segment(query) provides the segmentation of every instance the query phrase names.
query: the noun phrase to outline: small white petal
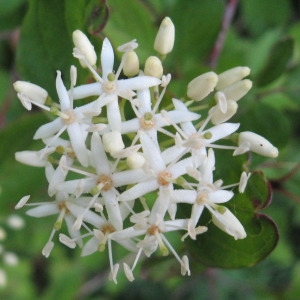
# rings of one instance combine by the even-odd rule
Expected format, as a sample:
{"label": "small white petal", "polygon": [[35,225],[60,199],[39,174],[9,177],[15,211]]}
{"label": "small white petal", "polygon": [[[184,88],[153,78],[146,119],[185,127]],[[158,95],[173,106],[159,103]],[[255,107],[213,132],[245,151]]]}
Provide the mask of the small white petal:
{"label": "small white petal", "polygon": [[114,52],[112,46],[110,42],[107,38],[105,38],[102,45],[101,56],[101,62],[103,77],[104,81],[107,77],[107,75],[113,71],[114,57]]}
{"label": "small white petal", "polygon": [[60,211],[57,205],[58,204],[52,203],[54,204],[43,204],[36,207],[28,210],[26,213],[27,215],[35,217],[43,217],[56,214]]}
{"label": "small white petal", "polygon": [[19,209],[21,208],[26,204],[30,197],[30,195],[25,195],[27,196],[22,197],[19,201],[15,207],[15,209]]}
{"label": "small white petal", "polygon": [[125,263],[123,263],[123,266],[125,274],[128,280],[131,282],[135,279],[134,278],[132,271],[129,266]]}
{"label": "small white petal", "polygon": [[72,249],[74,249],[76,246],[76,244],[74,240],[64,234],[60,233],[59,236],[59,241],[68,247]]}
{"label": "small white petal", "polygon": [[182,257],[181,271],[181,275],[183,275],[183,276],[187,274],[189,277],[191,273],[190,270],[189,265],[189,261],[188,258],[186,255]]}
{"label": "small white petal", "polygon": [[42,254],[47,258],[48,258],[54,246],[54,243],[51,241],[49,241],[45,246],[42,251]]}
{"label": "small white petal", "polygon": [[115,284],[117,284],[117,282],[116,278],[119,268],[119,264],[115,264],[112,269],[110,274],[109,279],[114,281]]}
{"label": "small white petal", "polygon": [[243,172],[242,172],[239,184],[239,192],[242,193],[244,192],[247,185],[247,183],[251,175],[251,173],[248,173],[248,175],[245,171]]}

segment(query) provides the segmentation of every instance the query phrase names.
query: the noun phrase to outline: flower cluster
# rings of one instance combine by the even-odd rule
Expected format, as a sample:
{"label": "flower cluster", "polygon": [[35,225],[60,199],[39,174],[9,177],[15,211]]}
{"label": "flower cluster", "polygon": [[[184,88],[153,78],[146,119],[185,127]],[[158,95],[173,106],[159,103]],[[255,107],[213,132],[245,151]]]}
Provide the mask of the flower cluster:
{"label": "flower cluster", "polygon": [[[163,73],[162,59],[173,49],[175,33],[174,25],[168,17],[162,21],[153,46],[161,58],[152,55],[146,61],[142,72],[135,49],[138,45],[135,40],[117,48],[122,54],[119,67],[114,71],[114,51],[109,39],[104,39],[101,52],[101,76],[97,71],[97,56],[93,46],[85,35],[79,30],[73,32],[74,54],[83,68],[88,68],[95,82],[81,85],[76,84],[76,68],[72,66],[70,72],[71,85],[68,90],[62,81],[61,72],[57,71],[56,86],[59,103],[52,102],[45,90],[32,83],[17,81],[14,85],[22,104],[29,110],[35,105],[47,111],[56,117],[53,121],[41,126],[33,137],[42,141],[46,145],[39,151],[24,151],[15,153],[19,162],[39,167],[45,167],[50,202],[26,204],[30,196],[23,197],[16,206],[17,210],[25,206],[35,206],[27,211],[28,215],[35,217],[58,215],[42,254],[48,257],[54,245],[54,234],[61,229],[63,219],[67,224],[68,234],[59,233],[60,242],[71,248],[82,247],[82,256],[107,249],[111,271],[111,278],[116,282],[119,264],[114,262],[112,246],[115,242],[136,255],[133,265],[123,264],[124,272],[130,281],[134,280],[133,271],[141,255],[151,256],[158,248],[164,256],[171,251],[180,264],[182,275],[191,275],[187,256],[180,257],[167,239],[168,232],[180,230],[183,242],[186,237],[193,239],[207,231],[207,227],[198,224],[205,207],[210,212],[214,224],[236,240],[247,237],[243,226],[230,210],[222,204],[233,198],[235,185],[241,194],[245,189],[250,173],[242,172],[239,182],[224,187],[222,179],[214,180],[215,160],[214,149],[226,149],[237,155],[250,151],[269,157],[276,157],[279,151],[264,138],[252,132],[237,133],[240,124],[227,122],[236,112],[238,107],[237,102],[248,92],[252,85],[250,79],[244,79],[251,71],[246,67],[237,67],[220,74],[209,72],[192,79],[187,88],[188,101],[173,98],[168,108],[160,107],[172,75]],[[192,107],[210,94],[214,94],[214,104],[208,109],[206,118],[192,111]],[[190,215],[186,218],[178,218],[177,208],[181,203],[190,204]],[[221,140],[231,141],[230,145],[223,142],[217,143]]]}

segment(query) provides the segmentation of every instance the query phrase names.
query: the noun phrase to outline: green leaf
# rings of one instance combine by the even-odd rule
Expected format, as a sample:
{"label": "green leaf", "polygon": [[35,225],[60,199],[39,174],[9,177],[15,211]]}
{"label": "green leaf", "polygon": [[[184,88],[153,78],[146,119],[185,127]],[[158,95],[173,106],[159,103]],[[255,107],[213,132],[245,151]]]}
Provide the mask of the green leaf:
{"label": "green leaf", "polygon": [[291,37],[287,37],[280,40],[274,44],[270,51],[270,53],[261,71],[257,74],[257,78],[255,80],[256,85],[262,87],[260,86],[265,86],[269,84],[281,76],[285,71],[287,66],[293,55],[294,41]]}
{"label": "green leaf", "polygon": [[289,1],[283,0],[275,0],[277,1],[269,0],[263,0],[265,1],[257,0],[244,0],[240,2],[241,6],[241,12],[242,18],[245,23],[245,27],[254,35],[259,35],[268,29],[276,27],[280,27],[286,24],[289,20],[292,11],[290,6]]}
{"label": "green leaf", "polygon": [[275,247],[279,238],[276,224],[267,216],[256,211],[266,207],[269,203],[271,199],[271,193],[270,188],[264,177],[261,173],[255,173],[251,175],[245,194],[239,194],[229,202],[228,207],[237,217],[243,225],[247,234],[247,238],[240,240],[236,240],[219,229],[212,223],[208,223],[208,232],[198,236],[196,241],[188,240],[187,242],[188,248],[195,260],[200,262],[205,265],[210,267],[231,268],[249,267],[256,264],[267,256]]}
{"label": "green leaf", "polygon": [[26,0],[11,0],[9,1],[0,1],[0,30],[8,30],[20,25],[24,15],[24,9],[26,4]]}
{"label": "green leaf", "polygon": [[[66,85],[68,86],[69,82],[70,65],[79,65],[77,61],[72,55],[73,44],[72,41],[72,32],[76,29],[80,29],[86,32],[88,26],[90,26],[89,20],[92,18],[89,14],[96,10],[95,6],[98,2],[97,0],[89,1],[82,0],[68,1],[52,0],[54,1],[38,0],[31,0],[28,12],[25,18],[21,33],[19,44],[17,51],[17,66],[23,80],[27,80],[39,85],[47,90],[52,97],[56,97],[55,83],[56,71],[58,70],[62,71]],[[82,81],[86,76],[87,72],[81,68],[78,68],[78,82]]]}
{"label": "green leaf", "polygon": [[[173,61],[176,62],[179,70],[186,75],[185,72],[194,69],[200,72],[199,65],[206,64],[209,55],[213,47],[221,27],[221,23],[224,6],[221,1],[215,0],[204,0],[200,1],[196,0],[190,0],[188,5],[186,1],[177,1],[170,12],[170,16],[175,24],[176,30],[176,37],[174,49],[174,57]],[[184,19],[183,15],[190,16]]]}
{"label": "green leaf", "polygon": [[0,143],[0,184],[2,192],[1,195],[1,207],[7,206],[14,207],[22,196],[26,195],[32,192],[40,190],[43,185],[42,183],[46,181],[44,174],[43,176],[44,170],[41,168],[36,168],[23,165],[15,160],[14,155],[15,151],[20,151],[32,149],[34,145],[32,138],[35,131],[42,123],[45,123],[45,116],[41,114],[31,114],[19,119],[5,128],[0,134],[0,140],[5,142]]}

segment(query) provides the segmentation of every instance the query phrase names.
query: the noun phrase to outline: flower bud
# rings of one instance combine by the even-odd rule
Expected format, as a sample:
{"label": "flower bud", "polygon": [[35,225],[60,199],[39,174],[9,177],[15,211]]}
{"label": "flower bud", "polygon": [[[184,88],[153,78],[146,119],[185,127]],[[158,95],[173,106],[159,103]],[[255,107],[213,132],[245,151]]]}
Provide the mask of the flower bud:
{"label": "flower bud", "polygon": [[[73,33],[73,42],[75,46],[80,52],[80,54],[84,56],[85,60],[92,66],[96,65],[97,56],[95,52],[94,47],[91,43],[87,37],[83,32],[79,30],[75,30]],[[82,67],[87,67],[86,63],[84,60],[79,58],[79,61]]]}
{"label": "flower bud", "polygon": [[235,217],[229,209],[223,206],[218,206],[221,207],[220,212],[216,209],[212,215],[212,222],[219,228],[228,234],[234,237],[235,240],[239,239],[243,239],[246,237],[246,233],[242,225],[239,220]]}
{"label": "flower bud", "polygon": [[130,169],[137,169],[143,167],[143,166],[145,162],[145,158],[142,153],[138,152],[135,152],[128,156],[126,162],[127,160],[127,165],[128,165]]}
{"label": "flower bud", "polygon": [[247,132],[242,132],[239,134],[238,141],[238,145],[242,147],[247,146],[249,151],[255,152],[256,153],[267,157],[276,158],[278,155],[278,149],[274,146],[267,140],[263,137],[257,134],[252,132],[246,131]]}
{"label": "flower bud", "polygon": [[227,101],[227,109],[225,113],[224,114],[221,110],[221,107],[218,105],[214,107],[211,110],[211,120],[212,124],[217,125],[221,123],[225,122],[231,118],[236,112],[238,107],[237,103],[234,101],[231,100]]}
{"label": "flower bud", "polygon": [[154,44],[154,48],[159,54],[164,55],[165,55],[171,52],[173,48],[174,44],[175,36],[175,28],[173,23],[169,17],[165,17],[162,22],[157,33]]}
{"label": "flower bud", "polygon": [[200,101],[206,97],[210,92],[212,92],[216,85],[218,80],[218,77],[216,73],[212,72],[208,72],[206,73],[201,75],[193,79],[188,85],[187,93],[188,97],[196,101]]}
{"label": "flower bud", "polygon": [[139,60],[137,55],[135,51],[132,50],[124,54],[124,60],[123,71],[124,75],[128,77],[132,77],[138,74],[139,72]]}
{"label": "flower bud", "polygon": [[236,101],[240,100],[251,88],[252,86],[252,81],[248,79],[244,79],[246,80],[239,81],[229,86],[222,90],[222,91],[225,95],[227,100],[231,100]]}
{"label": "flower bud", "polygon": [[[25,151],[15,152],[15,158],[17,161],[27,165],[38,167],[45,167],[47,160],[47,156],[42,158],[40,152],[38,151],[32,151],[29,150]],[[51,153],[46,153],[49,154]]]}
{"label": "flower bud", "polygon": [[48,92],[44,89],[37,85],[29,82],[23,81],[16,81],[13,85],[16,92],[27,96],[30,100],[43,104],[46,102],[48,96]]}
{"label": "flower bud", "polygon": [[150,76],[156,77],[157,78],[161,78],[163,74],[163,67],[161,61],[158,57],[154,56],[149,56],[151,57],[148,57],[145,63],[144,74]]}
{"label": "flower bud", "polygon": [[106,152],[110,153],[114,153],[119,151],[125,148],[125,146],[122,139],[121,133],[118,131],[114,131],[106,133],[105,133],[102,138],[103,140],[103,145]]}
{"label": "flower bud", "polygon": [[225,88],[234,83],[239,81],[250,74],[250,68],[246,67],[236,67],[231,69],[230,69],[218,75],[218,82],[216,86],[216,90],[221,90]]}

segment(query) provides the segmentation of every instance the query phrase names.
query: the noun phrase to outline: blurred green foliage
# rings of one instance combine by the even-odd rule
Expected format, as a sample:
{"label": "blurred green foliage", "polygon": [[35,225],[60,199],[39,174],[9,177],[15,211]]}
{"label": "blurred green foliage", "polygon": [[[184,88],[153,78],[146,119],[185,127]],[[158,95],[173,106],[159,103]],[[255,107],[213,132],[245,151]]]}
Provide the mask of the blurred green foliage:
{"label": "blurred green foliage", "polygon": [[[280,151],[280,156],[275,160],[267,160],[255,155],[239,159],[250,171],[255,172],[249,183],[246,195],[238,195],[229,205],[247,223],[245,227],[250,237],[243,241],[235,241],[213,226],[209,230],[213,235],[202,236],[195,242],[189,242],[182,252],[191,253],[192,277],[180,277],[173,258],[163,259],[158,256],[140,266],[142,277],[130,285],[122,274],[117,286],[107,280],[108,260],[106,254],[80,258],[79,251],[72,252],[58,243],[48,261],[40,254],[53,225],[52,219],[39,220],[25,217],[26,227],[19,232],[7,232],[11,235],[5,242],[5,247],[18,254],[21,262],[16,266],[3,266],[8,274],[8,285],[0,291],[0,299],[188,299],[298,299],[300,283],[300,205],[299,141],[300,131],[300,3],[296,0],[240,0],[218,56],[212,56],[214,46],[222,27],[223,16],[234,1],[216,0],[126,0],[70,0],[23,0],[5,1],[1,0],[0,5],[0,195],[1,219],[14,212],[14,206],[23,195],[31,194],[35,202],[48,200],[43,170],[24,166],[14,161],[14,152],[39,147],[31,141],[36,128],[47,119],[38,110],[28,114],[20,105],[11,84],[18,79],[30,81],[47,89],[52,97],[56,100],[55,83],[56,70],[61,70],[68,87],[70,64],[78,64],[72,55],[72,31],[78,28],[86,32],[99,52],[104,36],[108,36],[114,47],[136,38],[139,44],[137,51],[141,61],[155,53],[152,47],[156,32],[162,18],[167,15],[173,20],[176,28],[176,40],[174,50],[165,60],[166,72],[172,73],[172,83],[168,92],[168,97],[185,95],[187,83],[196,76],[214,67],[217,73],[239,65],[249,66],[252,70],[250,77],[254,85],[251,91],[239,104],[239,112],[233,120],[241,123],[241,130],[251,130],[268,138]],[[231,183],[239,172],[231,172],[232,160],[225,155],[216,175]],[[222,270],[214,267],[226,268],[252,266],[267,256],[277,244],[277,229],[281,235],[276,249],[263,261],[253,267],[237,270]],[[90,80],[86,71],[78,67],[80,83]],[[123,249],[117,249],[115,258],[123,258]],[[176,245],[178,236],[170,236]],[[274,201],[266,207],[272,196]],[[263,170],[265,175],[255,171]]]}

